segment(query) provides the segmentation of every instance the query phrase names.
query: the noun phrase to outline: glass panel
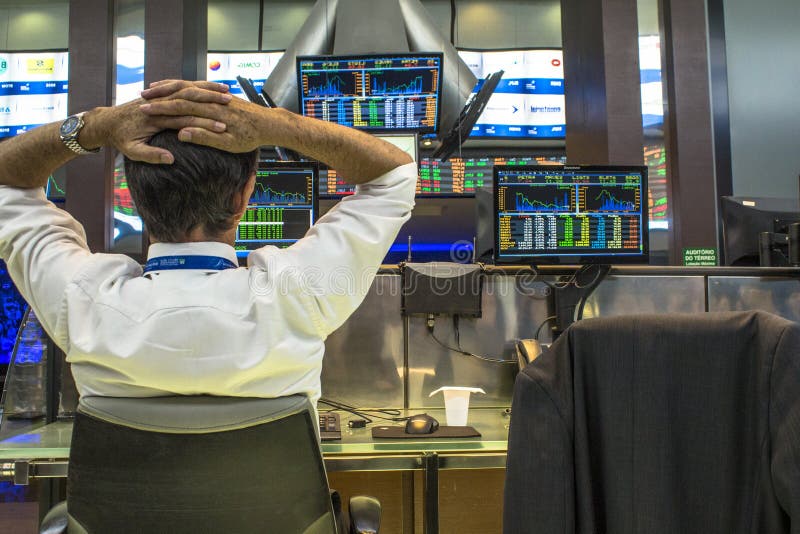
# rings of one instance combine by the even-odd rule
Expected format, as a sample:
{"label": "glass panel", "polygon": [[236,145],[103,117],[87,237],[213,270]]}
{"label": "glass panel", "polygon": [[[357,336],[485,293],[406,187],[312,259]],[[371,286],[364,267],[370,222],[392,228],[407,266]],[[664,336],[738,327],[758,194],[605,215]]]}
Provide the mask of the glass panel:
{"label": "glass panel", "polygon": [[587,301],[582,318],[655,313],[699,313],[705,310],[704,280],[702,276],[610,276],[600,284]]}
{"label": "glass panel", "polygon": [[48,385],[46,375],[48,339],[41,325],[33,312],[29,311],[21,327],[15,343],[0,399],[0,439],[29,430],[43,424],[46,409]]}
{"label": "glass panel", "polygon": [[[145,58],[144,27],[144,0],[117,0],[115,32],[116,41],[115,104],[120,104],[137,99],[144,86],[144,62]],[[142,250],[142,222],[131,198],[124,172],[124,159],[120,153],[115,159],[114,182],[114,230],[112,252],[139,255]]]}
{"label": "glass panel", "polygon": [[800,322],[800,285],[796,279],[790,279],[747,277],[709,277],[708,286],[708,295],[709,311],[733,311],[756,310],[765,311],[779,315],[791,321]]}
{"label": "glass panel", "polygon": [[660,33],[658,0],[638,0],[638,19],[641,93],[644,134],[644,161],[649,170],[649,195],[651,264],[668,264],[668,234],[670,223],[668,212],[668,196],[666,164],[666,153],[664,139],[664,124],[665,104],[663,95],[662,62],[661,46],[662,38]]}

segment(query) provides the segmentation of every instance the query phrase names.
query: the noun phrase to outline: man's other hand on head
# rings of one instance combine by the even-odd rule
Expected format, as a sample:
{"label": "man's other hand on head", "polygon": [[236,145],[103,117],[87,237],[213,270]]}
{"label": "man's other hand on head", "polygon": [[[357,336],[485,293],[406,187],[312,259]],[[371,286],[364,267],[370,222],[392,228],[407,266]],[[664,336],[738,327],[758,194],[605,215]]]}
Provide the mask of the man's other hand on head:
{"label": "man's other hand on head", "polygon": [[214,82],[200,81],[166,80],[150,84],[150,87],[142,92],[142,98],[111,109],[106,117],[107,144],[111,145],[130,159],[157,164],[173,164],[174,156],[167,150],[150,146],[147,141],[156,133],[168,129],[180,130],[187,127],[198,128],[217,133],[225,132],[226,124],[218,120],[190,112],[180,115],[147,113],[146,108],[151,103],[166,101],[185,102],[195,104],[225,106],[231,102],[232,96],[227,85]]}

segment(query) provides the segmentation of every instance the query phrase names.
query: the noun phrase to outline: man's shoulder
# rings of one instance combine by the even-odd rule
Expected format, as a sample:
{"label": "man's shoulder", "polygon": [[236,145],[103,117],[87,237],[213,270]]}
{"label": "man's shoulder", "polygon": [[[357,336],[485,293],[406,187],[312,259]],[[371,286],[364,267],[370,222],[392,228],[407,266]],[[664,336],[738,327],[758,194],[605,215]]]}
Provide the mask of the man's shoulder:
{"label": "man's shoulder", "polygon": [[82,266],[68,283],[79,288],[83,292],[89,295],[95,295],[99,291],[118,288],[122,282],[141,277],[142,273],[142,266],[134,259],[124,254],[106,253],[92,253],[83,262]]}

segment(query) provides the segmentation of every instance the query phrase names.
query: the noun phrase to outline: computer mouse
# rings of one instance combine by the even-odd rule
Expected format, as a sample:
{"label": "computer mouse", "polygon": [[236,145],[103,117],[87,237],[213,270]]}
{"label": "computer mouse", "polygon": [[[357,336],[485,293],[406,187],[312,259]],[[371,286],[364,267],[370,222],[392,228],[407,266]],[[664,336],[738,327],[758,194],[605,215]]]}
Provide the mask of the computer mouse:
{"label": "computer mouse", "polygon": [[439,427],[439,422],[434,418],[425,413],[412,416],[407,420],[405,430],[406,434],[429,434],[435,432]]}

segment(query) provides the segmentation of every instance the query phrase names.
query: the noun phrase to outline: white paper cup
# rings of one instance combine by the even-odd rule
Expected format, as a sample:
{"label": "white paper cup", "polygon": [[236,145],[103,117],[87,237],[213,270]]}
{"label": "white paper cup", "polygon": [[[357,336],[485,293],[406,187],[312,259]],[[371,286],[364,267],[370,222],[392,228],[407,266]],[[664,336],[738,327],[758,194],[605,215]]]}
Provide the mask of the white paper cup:
{"label": "white paper cup", "polygon": [[444,395],[446,416],[447,426],[466,426],[468,419],[468,412],[470,396],[470,391],[456,390],[452,390],[444,389]]}
{"label": "white paper cup", "polygon": [[444,394],[446,418],[447,426],[466,426],[468,419],[468,413],[470,393],[485,393],[481,388],[453,386],[446,386],[436,390],[429,395],[430,396],[440,392]]}

